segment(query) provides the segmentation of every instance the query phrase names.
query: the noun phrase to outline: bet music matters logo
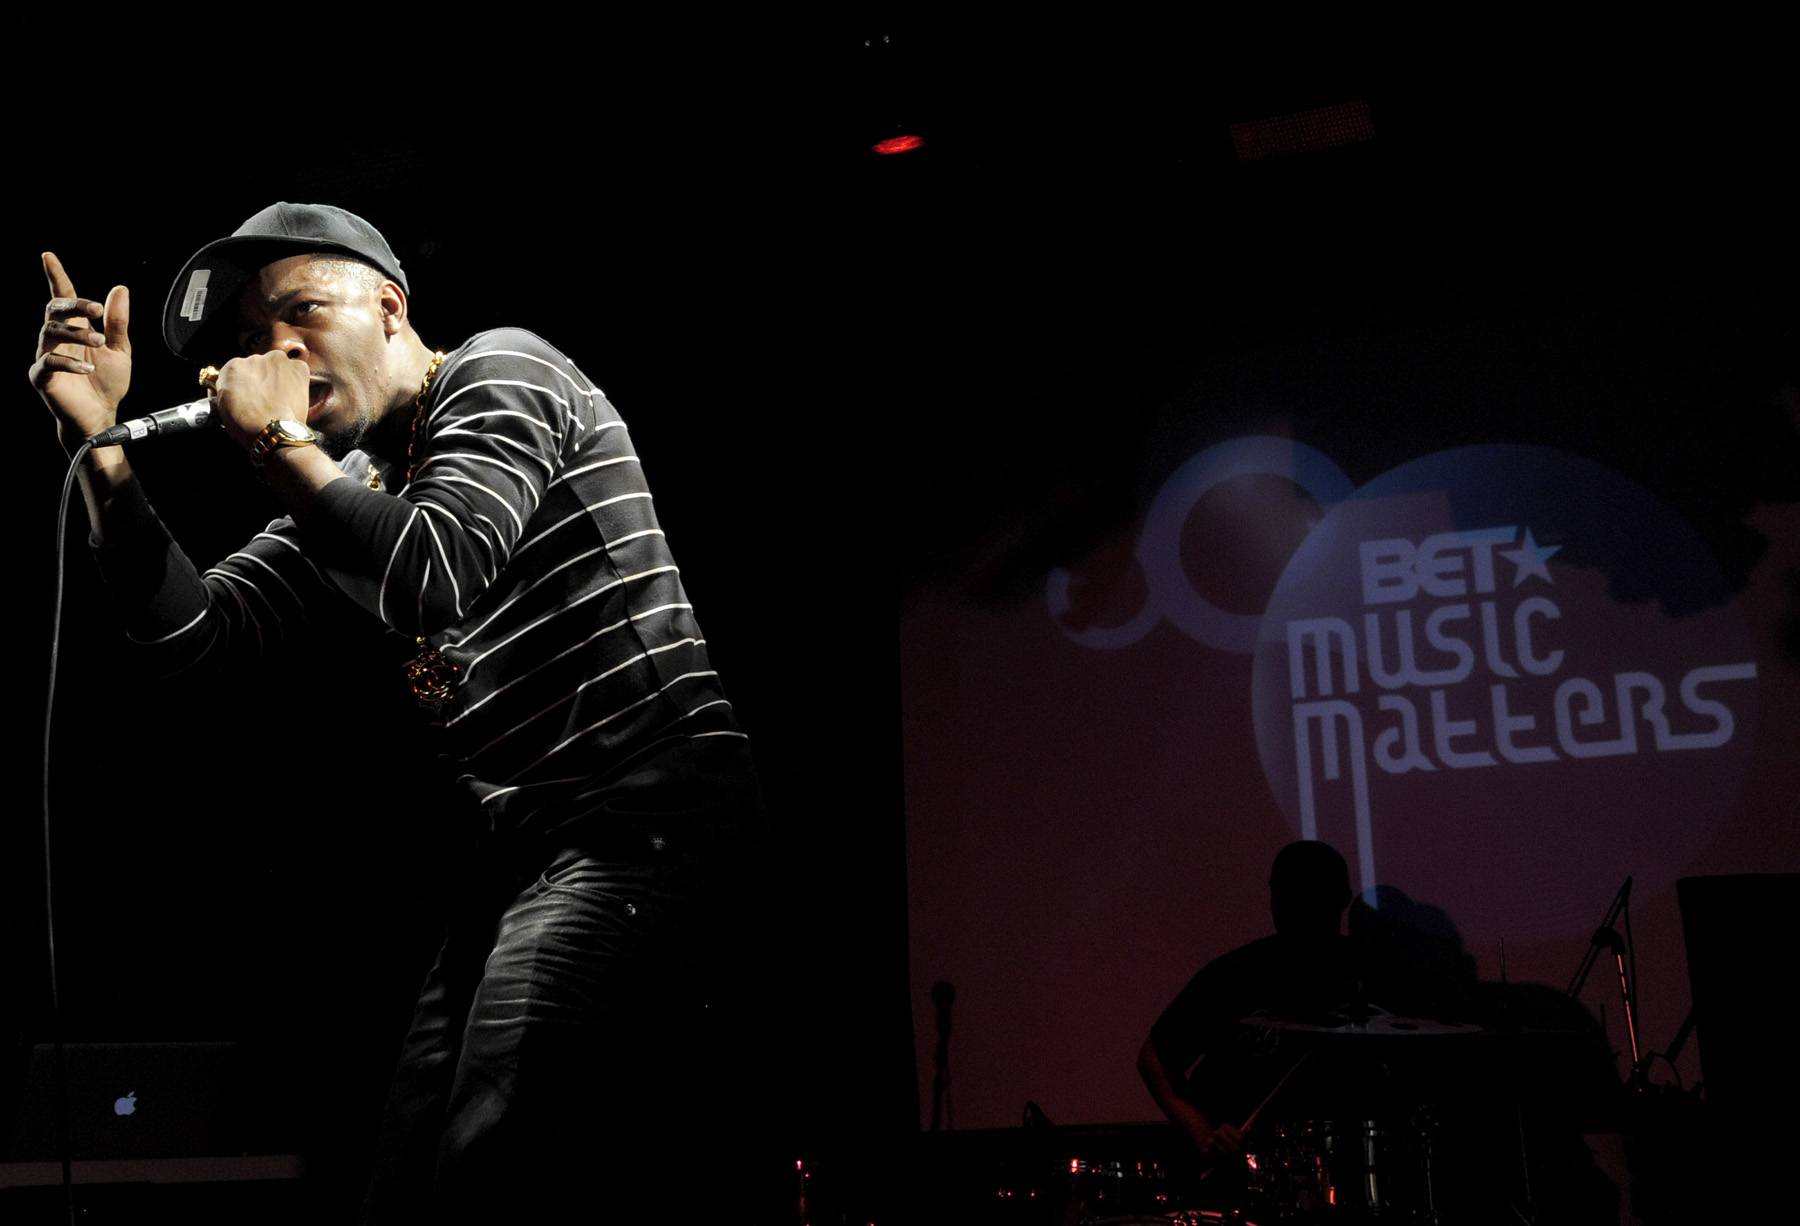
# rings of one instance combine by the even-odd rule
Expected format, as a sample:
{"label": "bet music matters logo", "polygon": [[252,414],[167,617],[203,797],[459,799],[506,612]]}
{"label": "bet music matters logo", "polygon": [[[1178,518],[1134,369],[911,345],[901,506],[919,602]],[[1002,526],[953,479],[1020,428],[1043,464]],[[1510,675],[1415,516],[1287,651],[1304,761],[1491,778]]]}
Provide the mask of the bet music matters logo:
{"label": "bet music matters logo", "polygon": [[[1302,837],[1319,838],[1318,784],[1348,776],[1362,886],[1371,893],[1377,881],[1369,766],[1391,775],[1525,765],[1633,754],[1718,748],[1733,738],[1737,724],[1731,707],[1714,693],[1729,683],[1754,680],[1755,664],[1744,662],[1692,666],[1672,685],[1644,667],[1574,674],[1565,647],[1548,647],[1564,614],[1554,598],[1538,591],[1555,583],[1547,562],[1561,546],[1539,546],[1529,527],[1504,526],[1436,533],[1416,543],[1402,536],[1359,541],[1356,552],[1363,610],[1357,619],[1338,616],[1291,618],[1285,624],[1294,770]],[[1348,696],[1375,691],[1374,718]],[[1559,678],[1553,691],[1526,684],[1530,678]]]}
{"label": "bet music matters logo", "polygon": [[[1291,440],[1252,438],[1221,443],[1181,465],[1152,502],[1137,549],[1145,606],[1123,626],[1064,630],[1076,644],[1102,650],[1149,649],[1149,629],[1166,621],[1202,650],[1252,654],[1251,725],[1272,796],[1298,835],[1331,840],[1351,857],[1363,889],[1394,883],[1417,898],[1454,904],[1468,938],[1557,936],[1580,930],[1628,872],[1647,890],[1668,884],[1705,845],[1736,799],[1749,763],[1757,702],[1755,656],[1717,564],[1691,527],[1648,492],[1606,467],[1562,451],[1528,446],[1470,446],[1423,456],[1356,488],[1326,456]],[[1285,477],[1323,513],[1287,562],[1262,614],[1231,614],[1208,605],[1180,564],[1181,528],[1203,494],[1222,480],[1253,473]],[[1069,609],[1070,573],[1052,573],[1047,593],[1054,618]],[[1195,745],[1196,754],[1233,753],[1231,746]]]}

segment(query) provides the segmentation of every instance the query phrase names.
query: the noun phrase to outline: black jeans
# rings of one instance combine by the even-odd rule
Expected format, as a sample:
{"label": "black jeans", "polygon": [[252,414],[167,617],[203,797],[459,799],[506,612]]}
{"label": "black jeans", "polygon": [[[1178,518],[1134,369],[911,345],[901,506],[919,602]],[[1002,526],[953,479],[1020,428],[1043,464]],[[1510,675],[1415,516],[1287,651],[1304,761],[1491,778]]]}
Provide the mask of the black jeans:
{"label": "black jeans", "polygon": [[704,1139],[709,1111],[701,1078],[706,1048],[711,854],[645,839],[601,852],[572,847],[549,855],[540,870],[499,873],[491,891],[456,916],[422,992],[391,1089],[364,1220],[371,1223],[643,1220],[652,1207],[670,1205],[679,1187],[710,1170]]}

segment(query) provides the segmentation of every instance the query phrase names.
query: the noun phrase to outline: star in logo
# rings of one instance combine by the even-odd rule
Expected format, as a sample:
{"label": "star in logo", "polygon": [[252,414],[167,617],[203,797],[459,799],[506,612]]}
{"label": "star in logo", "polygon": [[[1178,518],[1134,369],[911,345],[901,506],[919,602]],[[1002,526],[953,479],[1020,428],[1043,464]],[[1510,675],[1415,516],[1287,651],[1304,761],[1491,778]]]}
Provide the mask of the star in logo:
{"label": "star in logo", "polygon": [[1524,533],[1523,542],[1518,548],[1498,551],[1500,556],[1509,560],[1515,566],[1514,588],[1518,587],[1529,577],[1539,578],[1548,583],[1553,582],[1546,565],[1548,559],[1560,550],[1561,546],[1540,547],[1536,543],[1528,526]]}

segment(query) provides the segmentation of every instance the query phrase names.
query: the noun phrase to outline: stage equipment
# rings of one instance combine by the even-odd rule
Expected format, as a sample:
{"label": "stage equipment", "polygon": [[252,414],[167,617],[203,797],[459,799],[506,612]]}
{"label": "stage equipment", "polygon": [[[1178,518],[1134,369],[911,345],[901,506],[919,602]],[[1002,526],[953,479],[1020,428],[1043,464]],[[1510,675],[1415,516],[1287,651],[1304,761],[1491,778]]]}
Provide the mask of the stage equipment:
{"label": "stage equipment", "polygon": [[220,373],[216,367],[206,366],[199,372],[197,383],[208,389],[209,395],[198,400],[120,423],[87,439],[86,443],[92,448],[120,445],[150,437],[181,433],[199,429],[213,422],[213,408],[209,392],[215,387]]}
{"label": "stage equipment", "polygon": [[932,988],[931,995],[934,1007],[937,1032],[937,1041],[934,1048],[934,1073],[932,1087],[933,1098],[930,1130],[935,1133],[947,1128],[954,1129],[954,1109],[951,1094],[949,1055],[952,1024],[952,1007],[955,997],[954,985],[946,981],[938,981]]}
{"label": "stage equipment", "polygon": [[[1635,959],[1635,945],[1631,938],[1630,915],[1630,897],[1632,878],[1627,876],[1611,903],[1566,991],[1572,999],[1578,999],[1598,955],[1602,949],[1611,954],[1617,974],[1631,1056],[1629,1083],[1636,1088],[1642,1085],[1645,1072],[1645,1059],[1638,1040]],[[1624,936],[1613,926],[1623,920]]]}

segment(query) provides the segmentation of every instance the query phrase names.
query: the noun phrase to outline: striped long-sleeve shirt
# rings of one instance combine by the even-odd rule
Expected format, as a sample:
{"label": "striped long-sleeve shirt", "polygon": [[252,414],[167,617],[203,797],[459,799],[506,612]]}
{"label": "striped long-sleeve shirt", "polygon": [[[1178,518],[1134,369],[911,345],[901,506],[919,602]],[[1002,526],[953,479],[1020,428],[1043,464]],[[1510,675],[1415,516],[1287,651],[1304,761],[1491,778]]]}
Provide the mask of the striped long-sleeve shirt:
{"label": "striped long-sleeve shirt", "polygon": [[456,689],[437,717],[454,769],[494,830],[545,832],[607,811],[609,789],[648,761],[666,779],[687,754],[711,764],[745,760],[726,746],[743,742],[657,518],[625,425],[602,393],[561,353],[528,331],[505,329],[479,334],[447,357],[422,407],[422,443],[413,481],[395,496],[350,479],[326,486],[302,526],[283,518],[198,577],[159,527],[162,554],[137,531],[127,548],[101,551],[109,579],[127,592],[127,634],[170,672],[214,656],[272,651],[321,604],[349,599],[395,635],[426,639],[459,667]]}

